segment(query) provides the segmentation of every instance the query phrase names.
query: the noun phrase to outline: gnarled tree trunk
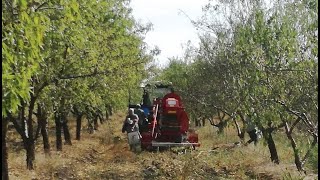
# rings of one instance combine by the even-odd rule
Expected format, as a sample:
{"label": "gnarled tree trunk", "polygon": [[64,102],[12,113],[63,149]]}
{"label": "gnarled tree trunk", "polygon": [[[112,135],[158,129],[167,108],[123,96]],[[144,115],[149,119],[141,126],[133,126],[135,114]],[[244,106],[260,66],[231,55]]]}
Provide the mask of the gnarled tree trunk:
{"label": "gnarled tree trunk", "polygon": [[56,133],[56,147],[57,151],[62,151],[62,129],[61,116],[59,112],[55,112],[55,117]]}
{"label": "gnarled tree trunk", "polygon": [[195,126],[197,127],[201,126],[200,122],[198,118],[196,118],[195,121]]}
{"label": "gnarled tree trunk", "polygon": [[104,122],[103,114],[101,110],[99,110],[101,109],[97,110],[96,115],[97,113],[97,117],[100,121],[100,124],[103,124]]}
{"label": "gnarled tree trunk", "polygon": [[65,141],[65,144],[68,145],[72,145],[70,131],[69,133],[68,121],[66,116],[64,114],[62,124]]}
{"label": "gnarled tree trunk", "polygon": [[94,114],[93,122],[94,124],[94,130],[98,130],[98,125],[99,127],[98,122],[98,115],[96,114]]}
{"label": "gnarled tree trunk", "polygon": [[108,105],[108,108],[109,116],[112,116],[113,114],[113,110],[111,105]]}
{"label": "gnarled tree trunk", "polygon": [[[41,133],[43,141],[43,146],[45,154],[49,154],[50,152],[50,146],[48,132],[47,128],[48,122],[47,116],[46,112],[42,109],[40,104],[38,104],[38,108],[36,116],[37,116],[39,125],[39,130]],[[37,133],[38,135],[38,132]]]}
{"label": "gnarled tree trunk", "polygon": [[81,136],[81,126],[82,118],[83,114],[81,113],[77,114],[76,115],[76,140],[80,140]]}
{"label": "gnarled tree trunk", "polygon": [[218,109],[219,121],[218,125],[217,123],[218,130],[218,134],[223,134],[224,132],[225,127],[227,126],[228,122],[230,119],[225,119],[225,115],[227,115],[223,112],[222,111],[223,115],[221,117],[221,113]]}
{"label": "gnarled tree trunk", "polygon": [[34,169],[33,162],[35,159],[35,143],[33,133],[33,122],[32,118],[34,106],[35,105],[36,97],[32,95],[30,100],[28,116],[27,123],[27,138],[25,142],[24,140],[24,143],[26,151],[27,158],[26,159],[27,163],[27,167],[29,170],[33,170]]}
{"label": "gnarled tree trunk", "polygon": [[240,133],[238,135],[242,141],[243,140],[244,140],[245,135],[246,131],[246,126],[247,122],[246,122],[242,113],[238,111],[237,113],[240,117],[240,119],[242,122],[243,126],[242,127],[242,132],[240,129]]}
{"label": "gnarled tree trunk", "polygon": [[106,120],[109,120],[110,116],[108,112],[108,109],[106,109]]}
{"label": "gnarled tree trunk", "polygon": [[242,141],[244,141],[244,137],[245,131],[241,131],[241,129],[238,123],[234,117],[232,117],[233,122],[234,121],[237,131],[237,133],[239,137],[241,140]]}
{"label": "gnarled tree trunk", "polygon": [[[35,167],[33,167],[33,162],[35,159],[35,144],[34,146],[35,139],[33,138],[32,119],[30,119],[31,116],[32,118],[32,113],[30,116],[29,114],[29,119],[26,119],[25,116],[25,107],[26,107],[24,103],[22,103],[20,108],[19,109],[19,113],[18,117],[14,117],[10,114],[8,114],[8,118],[13,122],[15,128],[20,135],[23,141],[24,148],[26,151],[26,155],[27,169],[31,170]],[[29,108],[29,113],[30,111],[30,106]],[[20,123],[18,121],[19,119]]]}
{"label": "gnarled tree trunk", "polygon": [[24,143],[25,149],[26,149],[27,159],[26,157],[27,165],[27,169],[32,170],[34,169],[33,162],[35,159],[35,147],[33,139],[28,138]]}
{"label": "gnarled tree trunk", "polygon": [[[294,152],[294,157],[296,166],[299,172],[300,171],[304,171],[302,162],[299,155],[299,150],[297,149],[297,145],[292,135],[292,130],[294,126],[291,129],[289,126],[287,122],[285,122],[285,127],[287,138],[289,139]],[[299,120],[300,120],[299,118],[298,118],[297,124]]]}
{"label": "gnarled tree trunk", "polygon": [[111,105],[107,105],[105,106],[106,110],[106,120],[109,120],[110,116],[112,116],[112,114],[113,114]]}
{"label": "gnarled tree trunk", "polygon": [[271,128],[266,128],[268,129],[262,129],[263,135],[267,143],[269,149],[271,161],[277,164],[279,164],[280,160],[279,162],[279,158],[278,156],[276,147],[272,136],[272,132],[273,132]]}
{"label": "gnarled tree trunk", "polygon": [[94,129],[92,117],[88,116],[87,118],[88,124],[88,128],[89,134],[93,134],[94,133]]}
{"label": "gnarled tree trunk", "polygon": [[73,107],[73,113],[75,114],[76,118],[76,140],[80,140],[81,138],[81,132],[82,122],[82,118],[84,114],[85,113],[80,112],[78,108],[77,107]]}
{"label": "gnarled tree trunk", "polygon": [[41,134],[43,138],[43,144],[44,152],[47,154],[51,153],[50,152],[50,146],[48,133],[47,126],[48,122],[46,117],[43,118],[46,118],[42,120],[41,123],[42,123],[41,126]]}
{"label": "gnarled tree trunk", "polygon": [[202,118],[201,121],[202,119],[202,126],[205,126],[205,122],[206,118]]}

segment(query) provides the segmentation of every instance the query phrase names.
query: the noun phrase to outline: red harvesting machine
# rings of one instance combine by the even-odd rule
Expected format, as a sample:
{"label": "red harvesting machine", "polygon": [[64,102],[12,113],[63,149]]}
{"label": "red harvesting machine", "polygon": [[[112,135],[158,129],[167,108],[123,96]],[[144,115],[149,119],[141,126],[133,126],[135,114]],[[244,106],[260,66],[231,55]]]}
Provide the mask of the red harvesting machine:
{"label": "red harvesting machine", "polygon": [[[181,100],[181,97],[175,93],[171,85],[166,85],[159,83],[153,85],[147,84],[144,88],[144,92],[143,99],[141,107],[144,111],[147,116],[148,121],[144,127],[140,128],[141,140],[141,145],[142,149],[150,150],[154,149],[158,149],[161,147],[191,147],[193,148],[201,146],[198,142],[198,134],[193,130],[189,128],[189,119]],[[150,98],[150,94],[154,95],[153,96],[153,103],[151,103]]]}

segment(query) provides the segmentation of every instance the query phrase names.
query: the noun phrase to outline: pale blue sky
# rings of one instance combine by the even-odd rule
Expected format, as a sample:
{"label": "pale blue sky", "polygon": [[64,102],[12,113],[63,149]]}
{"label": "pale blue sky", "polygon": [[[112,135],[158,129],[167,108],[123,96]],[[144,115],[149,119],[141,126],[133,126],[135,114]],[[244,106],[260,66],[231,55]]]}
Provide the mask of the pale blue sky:
{"label": "pale blue sky", "polygon": [[195,19],[199,18],[202,14],[202,7],[210,0],[131,0],[131,6],[133,10],[133,14],[135,18],[143,23],[151,22],[153,25],[153,31],[149,32],[146,37],[145,41],[152,47],[156,45],[160,48],[161,54],[157,58],[157,64],[161,65],[165,65],[168,61],[169,57],[177,56],[181,57],[183,55],[182,44],[186,44],[188,40],[191,40],[192,44],[197,45],[199,41],[198,38],[196,29],[192,25],[188,18],[184,14],[180,12],[180,10],[184,11],[191,19]]}

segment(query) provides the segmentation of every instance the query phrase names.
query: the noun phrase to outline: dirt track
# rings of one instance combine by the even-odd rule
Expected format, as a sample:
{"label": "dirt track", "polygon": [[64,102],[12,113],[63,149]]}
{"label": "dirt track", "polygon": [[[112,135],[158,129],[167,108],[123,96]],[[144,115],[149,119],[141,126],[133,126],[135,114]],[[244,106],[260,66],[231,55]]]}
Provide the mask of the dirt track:
{"label": "dirt track", "polygon": [[[245,161],[233,160],[228,159],[242,155],[245,155],[250,149],[246,149],[240,146],[236,146],[231,143],[223,144],[217,144],[213,147],[204,141],[202,147],[197,150],[187,154],[179,155],[173,151],[155,152],[144,152],[137,154],[130,152],[127,143],[125,134],[121,134],[121,127],[124,114],[116,114],[107,122],[101,125],[98,130],[93,134],[89,134],[84,130],[80,141],[73,140],[73,146],[64,145],[62,152],[55,152],[54,129],[50,129],[50,139],[52,147],[51,153],[51,157],[45,157],[42,151],[42,141],[38,142],[36,157],[36,169],[33,171],[27,171],[25,165],[25,155],[24,151],[13,152],[12,142],[17,141],[11,137],[10,143],[9,162],[10,179],[96,179],[157,179],[241,179],[281,179],[286,168],[295,172],[293,165],[288,166],[282,165],[275,168],[273,164],[269,163],[267,159],[260,164],[254,164],[250,167],[250,159]],[[75,124],[70,120],[71,134],[75,135]]]}

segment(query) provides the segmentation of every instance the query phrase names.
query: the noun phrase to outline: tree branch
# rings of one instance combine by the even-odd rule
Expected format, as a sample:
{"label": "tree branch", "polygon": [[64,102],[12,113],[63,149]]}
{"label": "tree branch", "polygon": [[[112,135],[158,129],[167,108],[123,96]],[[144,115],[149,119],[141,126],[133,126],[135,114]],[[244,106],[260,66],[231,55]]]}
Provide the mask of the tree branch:
{"label": "tree branch", "polygon": [[40,8],[37,8],[36,11],[46,10],[50,9],[59,10],[63,10],[63,7],[44,7]]}
{"label": "tree branch", "polygon": [[27,138],[24,131],[17,121],[17,119],[10,114],[12,113],[8,113],[8,115],[9,121],[10,119],[13,124],[15,128],[22,138],[23,140],[27,139]]}
{"label": "tree branch", "polygon": [[302,160],[302,165],[304,165],[308,157],[310,156],[311,152],[311,151],[315,146],[318,142],[318,136],[314,135],[313,137],[314,139],[310,147],[305,155]]}
{"label": "tree branch", "polygon": [[[99,72],[96,70],[93,72],[86,74],[82,75],[78,74],[80,75],[71,75],[61,76],[57,78],[61,80],[71,79],[84,78],[89,77],[93,77],[99,75],[112,75],[110,74],[114,73],[118,71],[118,69],[113,70],[115,71],[108,71],[110,70]],[[143,62],[135,62],[137,63],[128,64],[121,67],[122,68],[129,68],[145,63]]]}
{"label": "tree branch", "polygon": [[293,110],[286,105],[283,101],[275,100],[277,99],[272,99],[272,101],[277,103],[281,105],[285,108],[285,110],[298,117],[299,119],[300,117],[303,121],[308,127],[309,128],[313,130],[315,129],[315,128],[305,113],[303,113]]}
{"label": "tree branch", "polygon": [[212,118],[208,118],[209,121],[212,126],[219,127],[218,124],[214,124],[213,119]]}
{"label": "tree branch", "polygon": [[300,122],[301,118],[299,117],[297,117],[296,121],[293,123],[290,129],[289,133],[291,134],[295,126]]}
{"label": "tree branch", "polygon": [[36,8],[35,11],[36,13],[38,10],[42,10],[39,8],[41,8],[45,5],[49,3],[45,2],[43,3]]}

